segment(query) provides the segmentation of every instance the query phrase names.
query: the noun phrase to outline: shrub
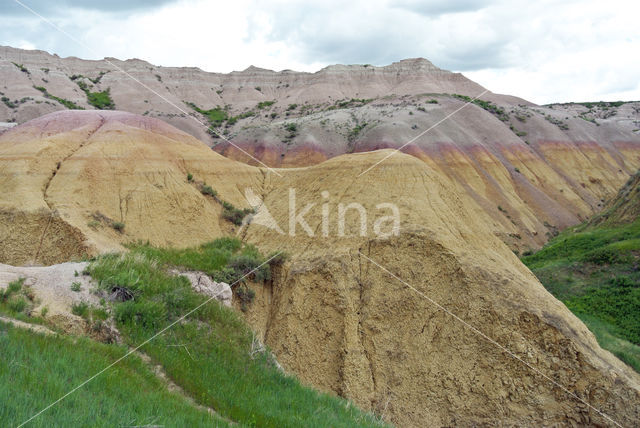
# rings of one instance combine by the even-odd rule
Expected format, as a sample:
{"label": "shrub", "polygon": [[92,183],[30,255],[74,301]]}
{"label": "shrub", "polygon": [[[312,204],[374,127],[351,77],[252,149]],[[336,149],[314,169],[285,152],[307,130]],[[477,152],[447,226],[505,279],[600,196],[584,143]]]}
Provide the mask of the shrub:
{"label": "shrub", "polygon": [[233,290],[235,294],[238,298],[241,305],[241,309],[244,313],[248,309],[248,305],[254,300],[255,296],[255,292],[245,284],[238,284]]}
{"label": "shrub", "polygon": [[14,62],[11,63],[16,66],[21,72],[28,74],[30,74],[29,70],[21,64],[18,64]]}
{"label": "shrub", "polygon": [[262,101],[264,102],[259,102],[256,107],[258,108],[256,109],[263,109],[272,105],[276,102],[274,101]]}
{"label": "shrub", "polygon": [[80,292],[81,290],[81,283],[76,281],[77,282],[73,282],[71,286],[71,290],[75,292]]}
{"label": "shrub", "polygon": [[203,184],[200,189],[201,193],[205,195],[210,195],[208,196],[216,197],[217,196],[217,192],[210,186],[205,184]]}
{"label": "shrub", "polygon": [[21,296],[10,300],[9,303],[9,309],[12,311],[19,313],[23,312],[27,307],[28,305],[27,301],[22,297]]}
{"label": "shrub", "polygon": [[193,180],[193,176],[190,172],[189,174],[188,172],[187,177],[188,182],[192,182]]}
{"label": "shrub", "polygon": [[288,253],[284,252],[280,252],[278,253],[274,253],[270,254],[267,258],[269,261],[269,265],[273,267],[283,265],[290,257]]}
{"label": "shrub", "polygon": [[125,227],[125,223],[121,222],[113,222],[112,224],[112,228],[117,231],[121,233],[124,231]]}
{"label": "shrub", "polygon": [[165,305],[159,302],[148,300],[139,302],[134,300],[130,300],[120,304],[115,307],[115,319],[120,323],[127,325],[137,325],[149,328],[155,329],[163,325],[166,320],[168,315]]}
{"label": "shrub", "polygon": [[226,202],[223,202],[223,212],[222,214],[223,218],[231,222],[236,225],[241,225],[243,220],[245,216],[254,212],[254,209],[240,209],[236,208],[232,205]]}
{"label": "shrub", "polygon": [[84,302],[74,303],[72,306],[72,314],[85,318],[88,316],[89,311],[89,307],[88,303],[83,301]]}
{"label": "shrub", "polygon": [[18,278],[20,279],[10,282],[4,292],[0,292],[0,301],[7,301],[11,295],[16,293],[21,290],[25,280],[25,278]]}
{"label": "shrub", "polygon": [[297,124],[295,123],[289,123],[284,125],[286,131],[290,132],[291,133],[296,133],[297,131]]}

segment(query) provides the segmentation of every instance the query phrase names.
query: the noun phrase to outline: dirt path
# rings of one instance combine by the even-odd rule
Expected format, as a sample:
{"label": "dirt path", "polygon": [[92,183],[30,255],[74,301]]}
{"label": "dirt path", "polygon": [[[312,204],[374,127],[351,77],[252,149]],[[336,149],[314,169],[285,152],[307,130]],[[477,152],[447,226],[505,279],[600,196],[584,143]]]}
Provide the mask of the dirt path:
{"label": "dirt path", "polygon": [[0,322],[4,322],[13,325],[14,327],[26,329],[38,333],[42,333],[48,335],[52,335],[57,333],[42,325],[32,324],[15,319],[3,316],[0,316]]}
{"label": "dirt path", "polygon": [[152,361],[151,357],[139,350],[134,351],[134,355],[138,356],[149,368],[156,376],[159,379],[166,385],[168,390],[181,396],[190,404],[197,409],[207,411],[209,414],[214,415],[232,425],[237,425],[237,422],[231,420],[221,415],[212,408],[204,406],[199,404],[178,385],[169,378],[161,365],[157,365]]}

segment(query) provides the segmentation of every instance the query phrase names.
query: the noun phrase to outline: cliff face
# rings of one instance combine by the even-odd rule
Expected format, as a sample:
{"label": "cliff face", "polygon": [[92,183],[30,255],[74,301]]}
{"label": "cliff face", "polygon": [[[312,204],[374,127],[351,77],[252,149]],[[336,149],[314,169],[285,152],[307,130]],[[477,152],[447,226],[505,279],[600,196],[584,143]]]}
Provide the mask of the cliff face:
{"label": "cliff face", "polygon": [[[207,73],[198,69],[156,67],[144,61],[107,59],[127,73],[116,70],[108,62],[56,57],[40,51],[26,51],[4,47],[0,51],[0,90],[10,103],[0,104],[0,120],[22,122],[62,108],[65,101],[92,110],[82,86],[92,93],[107,91],[117,109],[159,118],[200,139],[225,156],[248,164],[287,167],[314,165],[341,154],[395,147],[420,159],[448,179],[458,195],[463,192],[476,201],[476,210],[489,219],[492,231],[517,252],[538,248],[558,230],[594,215],[640,165],[640,103],[592,103],[538,106],[516,97],[494,94],[459,74],[440,69],[424,59],[409,59],[383,67],[362,65],[330,66],[315,73],[276,72],[255,67],[227,74]],[[206,132],[212,122],[220,135]],[[468,98],[480,95],[481,100],[467,105]]]}
{"label": "cliff face", "polygon": [[[0,136],[0,235],[2,242],[1,263],[59,262],[86,252],[93,253],[119,248],[122,243],[140,240],[162,245],[193,245],[232,233],[258,246],[262,252],[285,251],[291,256],[268,285],[256,289],[256,297],[245,316],[285,368],[315,386],[348,397],[364,409],[372,409],[400,426],[505,424],[524,425],[613,425],[609,420],[544,377],[549,377],[622,425],[631,425],[640,418],[640,377],[599,346],[587,328],[547,291],[494,232],[491,220],[468,191],[459,193],[455,182],[430,163],[400,152],[361,176],[392,151],[342,155],[311,167],[271,170],[246,165],[221,156],[188,135],[160,121],[126,112],[58,112],[16,127]],[[254,206],[257,212],[238,228],[221,218],[221,200],[242,207]],[[201,192],[198,186],[206,183],[217,191],[217,200]],[[34,259],[31,250],[47,243]],[[125,229],[114,230],[114,222],[122,222]]]}

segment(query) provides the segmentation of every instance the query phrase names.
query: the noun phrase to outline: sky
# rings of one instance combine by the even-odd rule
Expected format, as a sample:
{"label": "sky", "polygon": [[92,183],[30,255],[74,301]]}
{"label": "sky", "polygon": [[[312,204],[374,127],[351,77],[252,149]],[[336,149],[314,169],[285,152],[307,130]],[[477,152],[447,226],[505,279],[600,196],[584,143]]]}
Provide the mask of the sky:
{"label": "sky", "polygon": [[[246,0],[223,1],[185,0],[56,0],[0,0],[0,44],[27,49],[39,49],[60,55],[92,59],[111,57],[122,59],[139,58],[160,66],[195,66],[207,71],[224,72],[244,69],[251,65],[276,70],[288,69],[313,72],[331,64],[369,64],[381,66],[406,58],[425,57],[439,67],[461,73],[494,92],[515,95],[540,104],[553,102],[613,100],[640,100],[640,1],[517,0],[326,0],[322,1]],[[37,16],[18,3],[24,4],[42,17]],[[40,17],[53,23],[63,31],[56,29]]]}

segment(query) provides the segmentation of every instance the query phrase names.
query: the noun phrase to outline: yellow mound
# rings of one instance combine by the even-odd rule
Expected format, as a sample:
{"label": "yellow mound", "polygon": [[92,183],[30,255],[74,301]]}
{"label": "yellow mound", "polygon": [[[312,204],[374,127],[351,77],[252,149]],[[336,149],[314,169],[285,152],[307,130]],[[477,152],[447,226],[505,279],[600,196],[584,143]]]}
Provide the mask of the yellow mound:
{"label": "yellow mound", "polygon": [[[262,179],[261,170],[225,159],[195,139],[157,120],[120,112],[87,112],[54,113],[35,120],[4,134],[0,140],[0,208],[20,209],[26,213],[45,211],[56,212],[59,217],[83,233],[92,252],[118,248],[120,243],[143,240],[159,245],[188,246],[223,235],[220,216],[220,204],[200,192],[198,185],[187,180],[187,174],[191,173],[196,181],[205,182],[218,191],[220,199],[242,206],[247,206],[238,186],[259,185]],[[55,262],[67,259],[67,254],[61,253],[58,258],[34,258],[34,262]],[[124,231],[116,231],[111,226],[115,223],[124,223]],[[35,247],[36,233],[32,241],[24,244]]]}

